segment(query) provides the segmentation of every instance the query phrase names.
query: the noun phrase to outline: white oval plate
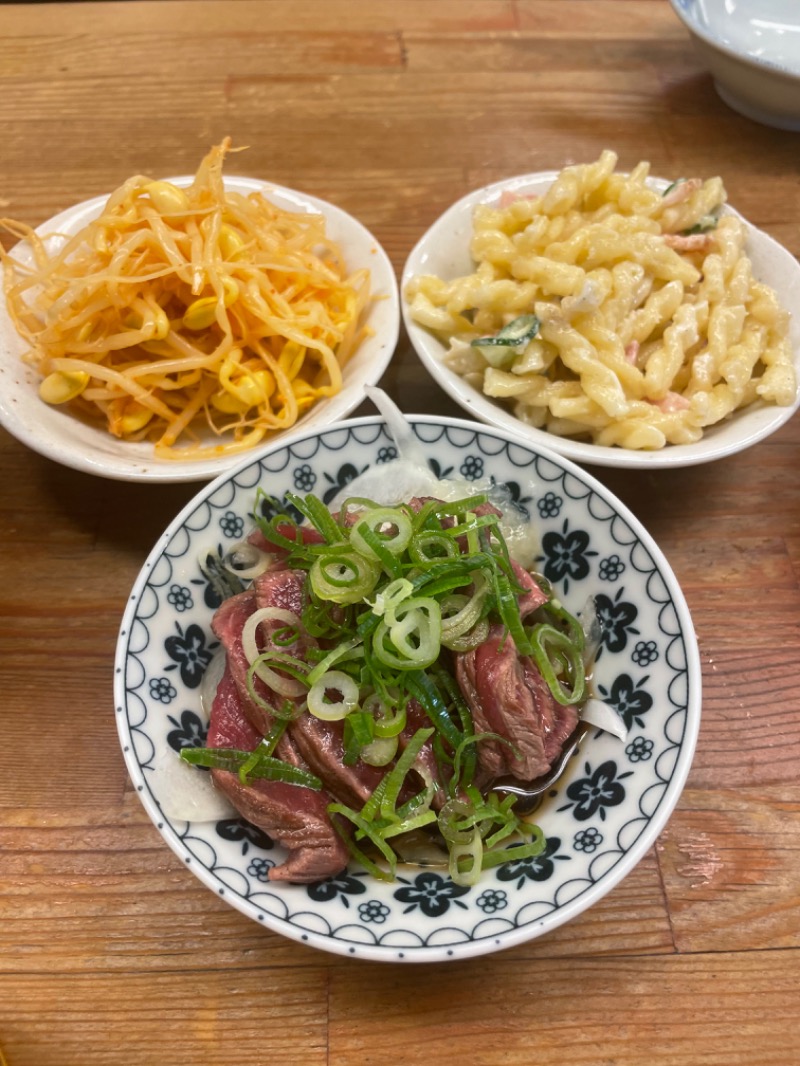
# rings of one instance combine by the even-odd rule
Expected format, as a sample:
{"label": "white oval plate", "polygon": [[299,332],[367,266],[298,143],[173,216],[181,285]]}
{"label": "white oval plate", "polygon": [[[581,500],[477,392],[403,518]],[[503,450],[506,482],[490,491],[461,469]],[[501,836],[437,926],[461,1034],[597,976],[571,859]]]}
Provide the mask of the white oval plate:
{"label": "white oval plate", "polygon": [[[474,272],[474,265],[469,252],[474,207],[496,202],[504,191],[543,193],[558,175],[556,170],[512,177],[469,193],[444,212],[419,241],[405,262],[401,282],[401,306],[404,324],[412,345],[432,377],[469,415],[494,426],[521,434],[533,444],[540,444],[578,462],[610,467],[654,469],[695,465],[734,454],[769,436],[789,420],[800,404],[800,392],[792,407],[758,404],[733,415],[730,419],[705,430],[701,441],[687,445],[670,445],[658,451],[638,451],[577,441],[526,425],[500,403],[481,393],[443,363],[446,348],[431,332],[412,320],[403,292],[411,277],[431,273],[447,280]],[[747,247],[755,276],[775,290],[783,306],[792,312],[791,339],[800,378],[800,264],[787,250],[768,235],[747,223],[749,233]],[[654,188],[667,188],[668,181],[652,178]]]}
{"label": "white oval plate", "polygon": [[[209,480],[242,462],[242,454],[193,461],[159,459],[153,453],[152,444],[123,442],[103,429],[86,424],[65,409],[44,404],[38,397],[39,376],[19,358],[27,347],[14,328],[3,300],[0,304],[0,424],[24,444],[52,460],[84,472],[118,480],[160,483]],[[396,277],[390,259],[373,235],[358,221],[339,208],[313,196],[256,179],[233,176],[225,179],[226,188],[241,193],[261,192],[281,209],[325,215],[327,235],[342,246],[349,269],[370,268],[372,293],[379,298],[372,301],[365,322],[373,334],[365,338],[345,368],[343,388],[337,395],[320,401],[305,414],[290,431],[273,436],[272,441],[298,429],[331,424],[347,416],[362,402],[364,385],[377,384],[392,356],[398,339],[400,316]],[[55,216],[36,230],[42,235],[76,233],[100,213],[108,197],[102,196],[83,202]],[[190,176],[167,179],[184,187],[193,181]],[[26,262],[18,246],[13,253]]]}
{"label": "white oval plate", "polygon": [[[167,529],[148,558],[134,586],[119,634],[115,667],[115,716],[129,775],[147,811],[166,842],[203,883],[237,909],[276,932],[327,951],[384,961],[429,962],[485,954],[530,940],[575,917],[609,892],[651,848],[679,798],[693,755],[700,718],[701,676],[697,644],[685,599],[662,553],[635,517],[596,480],[570,462],[502,430],[454,419],[419,417],[409,419],[436,475],[474,480],[490,476],[507,485],[517,507],[535,519],[542,539],[538,567],[553,581],[566,607],[579,612],[590,594],[595,596],[604,633],[594,672],[596,694],[619,709],[629,729],[626,741],[600,732],[589,735],[536,816],[548,840],[544,855],[486,871],[475,888],[458,887],[440,870],[404,867],[396,883],[379,882],[353,864],[340,877],[309,886],[269,882],[268,873],[282,852],[265,834],[242,821],[230,808],[200,808],[214,799],[206,775],[179,760],[180,748],[202,744],[207,730],[198,687],[216,648],[209,624],[218,601],[199,565],[206,552],[224,550],[247,532],[258,486],[281,499],[286,492],[313,492],[327,502],[358,473],[396,457],[396,450],[382,420],[373,416],[298,435],[261,453],[200,491]],[[173,789],[177,773],[183,774],[184,799],[176,804]],[[186,808],[191,796],[198,813]]]}

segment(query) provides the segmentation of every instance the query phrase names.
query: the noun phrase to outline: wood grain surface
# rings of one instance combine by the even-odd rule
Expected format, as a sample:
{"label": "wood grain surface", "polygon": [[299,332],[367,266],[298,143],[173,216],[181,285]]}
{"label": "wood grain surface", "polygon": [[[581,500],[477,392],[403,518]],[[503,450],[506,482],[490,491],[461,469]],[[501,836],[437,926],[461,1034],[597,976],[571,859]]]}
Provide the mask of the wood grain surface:
{"label": "wood grain surface", "polygon": [[[8,1066],[296,1066],[453,1062],[490,1066],[796,1066],[800,1015],[800,423],[796,418],[770,439],[729,460],[670,472],[594,471],[637,515],[662,547],[688,598],[702,654],[704,697],[699,744],[685,792],[658,843],[627,878],[591,910],[539,940],[475,961],[404,968],[328,956],[257,927],[202,886],[161,841],[128,782],[113,721],[111,678],[116,636],[126,597],[148,551],[197,485],[155,487],[102,481],[53,464],[0,430],[0,1044]],[[229,172],[261,176],[332,200],[361,219],[382,242],[399,272],[415,241],[452,201],[490,180],[590,159],[611,146],[625,168],[647,158],[658,175],[723,175],[731,203],[796,254],[800,253],[799,136],[755,125],[723,105],[668,0],[141,0],[125,3],[0,4],[0,198],[5,213],[35,225],[75,202],[112,190],[132,173],[190,173],[209,146],[228,134],[248,151],[230,158]],[[407,412],[462,414],[434,384],[403,337],[382,384]]]}

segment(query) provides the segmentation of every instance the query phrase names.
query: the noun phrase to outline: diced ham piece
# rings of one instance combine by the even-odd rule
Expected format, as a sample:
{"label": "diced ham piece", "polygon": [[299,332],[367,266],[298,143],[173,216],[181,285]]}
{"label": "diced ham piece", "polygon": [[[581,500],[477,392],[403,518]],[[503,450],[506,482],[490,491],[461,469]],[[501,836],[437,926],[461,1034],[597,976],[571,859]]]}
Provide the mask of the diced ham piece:
{"label": "diced ham piece", "polygon": [[624,356],[626,361],[632,365],[635,365],[637,361],[640,347],[640,343],[636,340],[632,340],[626,346],[624,350]]}
{"label": "diced ham piece", "polygon": [[667,246],[678,252],[710,252],[714,246],[714,237],[712,233],[683,234],[665,234],[662,239]]}
{"label": "diced ham piece", "polygon": [[528,200],[532,201],[540,198],[538,193],[527,193],[510,190],[503,190],[498,203],[498,208],[503,209],[518,201],[524,200]]}
{"label": "diced ham piece", "polygon": [[702,187],[703,181],[697,177],[676,183],[672,190],[663,197],[661,206],[666,207],[673,206],[684,202]]}
{"label": "diced ham piece", "polygon": [[678,393],[672,391],[668,391],[665,397],[659,400],[650,400],[646,401],[659,409],[664,413],[675,413],[683,410],[687,410],[691,405],[688,398]]}

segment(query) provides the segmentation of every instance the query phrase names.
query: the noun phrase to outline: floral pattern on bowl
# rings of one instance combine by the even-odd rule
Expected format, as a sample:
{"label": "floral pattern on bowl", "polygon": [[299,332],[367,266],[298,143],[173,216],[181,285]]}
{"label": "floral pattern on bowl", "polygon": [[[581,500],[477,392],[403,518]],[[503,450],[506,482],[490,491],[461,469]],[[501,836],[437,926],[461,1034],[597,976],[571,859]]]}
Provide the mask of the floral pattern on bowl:
{"label": "floral pattern on bowl", "polygon": [[595,599],[602,632],[594,673],[595,694],[618,710],[629,730],[625,741],[597,729],[591,732],[536,814],[547,841],[541,856],[501,864],[470,888],[454,884],[443,869],[403,866],[395,883],[381,883],[353,864],[338,877],[308,886],[269,882],[279,848],[264,832],[242,821],[232,809],[197,818],[177,816],[165,790],[176,763],[188,773],[186,788],[208,776],[179,762],[180,749],[203,744],[207,726],[199,699],[203,675],[218,648],[209,623],[220,598],[204,558],[241,538],[249,526],[258,486],[281,499],[286,492],[313,492],[327,501],[369,466],[396,458],[396,450],[381,418],[363,418],[295,437],[258,455],[204,488],[172,523],[150,555],[134,587],[120,630],[115,669],[116,718],[127,769],[148,813],[169,846],[207,886],[247,916],[280,933],[331,952],[387,961],[436,961],[482,954],[530,940],[573,918],[612,889],[650,848],[676,804],[692,759],[700,715],[700,659],[689,613],[675,578],[657,546],[633,516],[593,478],[563,458],[524,443],[510,433],[456,419],[410,418],[435,473],[474,481],[488,476],[508,487],[515,507],[535,521],[540,536],[537,568],[553,582],[566,607],[578,612],[591,594]]}

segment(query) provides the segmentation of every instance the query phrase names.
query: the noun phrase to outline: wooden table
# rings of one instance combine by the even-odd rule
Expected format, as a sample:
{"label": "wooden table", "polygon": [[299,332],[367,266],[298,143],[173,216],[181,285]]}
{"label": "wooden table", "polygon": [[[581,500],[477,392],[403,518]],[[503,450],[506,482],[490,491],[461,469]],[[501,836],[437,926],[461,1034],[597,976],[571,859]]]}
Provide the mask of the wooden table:
{"label": "wooden table", "polygon": [[[800,1011],[800,629],[800,420],[738,457],[665,474],[593,470],[632,508],[665,551],[686,593],[700,641],[705,693],[699,745],[685,792],[658,843],[625,881],[582,917],[529,944],[478,960],[420,967],[378,964],[329,956],[265,931],[204,889],[164,845],[132,791],[118,746],[111,697],[112,662],[121,612],[139,568],[158,535],[199,486],[154,487],[100,480],[56,466],[0,431],[0,671],[0,1042],[9,1066],[346,1064],[451,1062],[548,1066],[797,1064]],[[723,105],[666,0],[271,0],[144,0],[134,3],[3,4],[0,8],[0,192],[6,214],[37,224],[72,203],[111,190],[132,173],[190,173],[206,149],[227,134],[250,151],[231,160],[230,171],[262,176],[336,202],[370,226],[399,270],[416,239],[453,199],[493,179],[592,159],[611,146],[625,168],[647,158],[658,175],[723,175],[732,203],[796,254],[800,251],[799,138],[754,124]],[[462,415],[433,383],[403,337],[383,383],[405,410]]]}

